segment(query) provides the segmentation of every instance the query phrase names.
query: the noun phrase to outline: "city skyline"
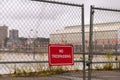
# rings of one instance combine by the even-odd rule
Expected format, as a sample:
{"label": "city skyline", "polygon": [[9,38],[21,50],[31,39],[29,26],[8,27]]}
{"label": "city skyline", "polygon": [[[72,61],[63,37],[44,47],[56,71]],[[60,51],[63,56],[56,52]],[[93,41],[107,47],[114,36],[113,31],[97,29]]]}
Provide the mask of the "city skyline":
{"label": "city skyline", "polygon": [[[32,34],[31,35],[32,38],[35,34],[36,35],[39,37],[44,37],[49,38],[50,33],[51,33],[57,30],[62,29],[66,26],[68,26],[81,25],[81,21],[80,16],[81,9],[80,8],[67,6],[51,4],[39,2],[28,0],[0,0],[1,5],[0,6],[0,10],[1,14],[0,16],[1,20],[0,21],[0,25],[5,25],[9,26],[10,29],[15,29],[19,30],[20,36],[29,37],[30,35],[28,34]],[[93,5],[99,7],[99,6],[101,7],[114,8],[118,9],[120,8],[119,3],[118,5],[119,0],[115,1],[109,0],[105,1],[107,0],[64,0],[64,2],[71,3],[80,4],[84,4],[85,8],[85,24],[89,24],[90,16],[89,17],[90,11],[90,5]],[[111,17],[112,14],[108,15],[105,16]],[[57,1],[63,2],[62,0],[54,0]],[[99,19],[102,21],[104,21],[104,19]],[[106,19],[110,21],[112,19]],[[33,31],[30,30],[33,29]],[[37,34],[35,33],[38,32]]]}
{"label": "city skyline", "polygon": [[[15,29],[15,28],[9,29],[9,26],[6,25],[0,25],[1,30],[2,28],[4,29],[4,28],[7,28],[7,30],[6,30],[6,34],[8,38],[11,36],[12,33],[14,35],[15,34],[16,37],[24,37],[24,36],[19,36],[19,32],[21,30]],[[34,36],[26,36],[25,38],[36,38],[40,36],[35,36],[35,33],[34,33]],[[30,31],[34,31],[34,29],[31,29]],[[37,33],[37,31],[36,32]],[[4,34],[4,33],[3,34]],[[14,34],[13,33],[14,33]]]}

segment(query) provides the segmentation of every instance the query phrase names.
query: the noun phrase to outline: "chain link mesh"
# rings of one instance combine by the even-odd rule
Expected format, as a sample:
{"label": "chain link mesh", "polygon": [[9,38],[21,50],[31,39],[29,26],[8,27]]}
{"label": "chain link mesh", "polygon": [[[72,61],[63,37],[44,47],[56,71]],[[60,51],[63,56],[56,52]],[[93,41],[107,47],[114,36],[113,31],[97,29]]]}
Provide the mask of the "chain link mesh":
{"label": "chain link mesh", "polygon": [[[23,62],[25,61],[48,61],[48,44],[72,44],[74,47],[74,53],[80,53],[82,50],[82,40],[81,35],[82,37],[81,30],[81,19],[82,21],[81,14],[82,14],[81,7],[75,6],[75,4],[71,5],[58,4],[43,2],[39,2],[27,0],[2,0],[4,1],[0,1],[0,61],[0,65],[1,71],[0,69],[0,74],[18,73],[20,72],[24,73],[29,72],[35,72],[44,71],[49,69],[48,63],[25,63]],[[82,69],[82,61],[81,63],[75,63],[75,65],[73,66],[63,66],[64,69],[71,70],[75,70]],[[74,56],[74,60],[80,60],[80,57],[82,57],[82,54],[75,54]],[[17,63],[11,63],[14,62],[22,62],[24,63]]]}
{"label": "chain link mesh", "polygon": [[[95,76],[100,76],[98,77],[104,76],[104,72],[108,73],[105,75],[107,76],[114,76],[116,75],[111,75],[111,70],[115,70],[119,71],[120,69],[120,56],[119,52],[120,54],[119,48],[120,50],[120,31],[119,33],[120,29],[120,10],[112,9],[101,8],[93,7],[93,12],[94,10],[93,17],[93,37],[92,41],[93,45],[93,60],[92,69],[96,70],[94,71],[92,71],[92,76],[97,77]],[[114,74],[118,74],[117,72]],[[117,76],[116,79],[118,78]],[[107,71],[109,72],[106,72]]]}

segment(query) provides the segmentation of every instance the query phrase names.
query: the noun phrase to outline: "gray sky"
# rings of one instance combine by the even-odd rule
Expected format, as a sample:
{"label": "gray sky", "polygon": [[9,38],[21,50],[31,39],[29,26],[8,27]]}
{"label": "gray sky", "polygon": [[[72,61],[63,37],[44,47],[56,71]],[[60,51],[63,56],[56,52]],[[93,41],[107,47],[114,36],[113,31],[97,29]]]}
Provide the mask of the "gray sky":
{"label": "gray sky", "polygon": [[[0,0],[0,25],[5,25],[9,26],[9,29],[18,29],[20,33],[20,36],[28,37],[32,37],[36,35],[36,36],[43,37],[49,37],[49,34],[54,31],[58,29],[63,29],[65,26],[80,25],[80,9],[78,8],[64,6],[56,5],[46,4],[37,2],[33,2],[29,0]],[[65,2],[81,4],[84,4],[85,6],[85,23],[87,24],[89,23],[89,19],[90,5],[93,5],[99,7],[111,8],[115,8],[120,9],[120,4],[119,6],[120,0],[57,0],[55,1]],[[112,14],[108,16],[110,17]]]}
{"label": "gray sky", "polygon": [[[63,2],[68,2],[80,4],[84,4],[85,10],[85,23],[88,24],[89,24],[89,20],[90,16],[89,17],[90,9],[90,5],[94,5],[96,7],[108,8],[113,9],[120,9],[120,0],[55,0],[58,1],[63,1],[61,2],[65,1]],[[109,16],[111,16],[110,14]],[[104,13],[103,12],[103,14],[104,14]],[[119,15],[120,15],[120,14],[119,13]]]}

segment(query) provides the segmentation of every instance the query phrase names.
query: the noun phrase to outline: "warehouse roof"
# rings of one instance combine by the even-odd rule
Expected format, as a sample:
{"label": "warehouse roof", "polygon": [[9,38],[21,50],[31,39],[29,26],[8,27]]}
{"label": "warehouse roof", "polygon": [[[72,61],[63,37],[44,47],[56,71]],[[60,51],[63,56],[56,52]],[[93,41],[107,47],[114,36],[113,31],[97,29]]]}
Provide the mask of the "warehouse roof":
{"label": "warehouse roof", "polygon": [[[120,22],[111,22],[109,23],[104,23],[94,24],[93,27],[93,31],[105,31],[116,30],[120,29]],[[63,29],[59,30],[57,30],[53,33],[51,34],[55,34],[66,33],[75,33],[82,32],[82,26],[81,25],[77,25],[75,26],[67,26]],[[89,32],[90,25],[89,27],[89,25],[85,25],[85,32]]]}

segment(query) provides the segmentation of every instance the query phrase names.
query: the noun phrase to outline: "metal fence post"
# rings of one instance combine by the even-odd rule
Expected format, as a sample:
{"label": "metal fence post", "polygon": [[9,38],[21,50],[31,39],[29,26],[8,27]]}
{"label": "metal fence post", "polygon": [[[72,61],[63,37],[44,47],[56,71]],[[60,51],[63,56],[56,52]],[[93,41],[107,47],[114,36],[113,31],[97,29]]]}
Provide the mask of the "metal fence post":
{"label": "metal fence post", "polygon": [[93,52],[93,40],[92,42],[93,36],[93,17],[94,11],[93,10],[93,6],[91,6],[90,9],[90,28],[89,33],[90,31],[89,36],[89,50],[88,63],[87,62],[88,66],[88,80],[91,80],[91,66],[93,55],[92,56]]}
{"label": "metal fence post", "polygon": [[120,68],[120,61],[119,63],[119,70]]}
{"label": "metal fence post", "polygon": [[86,79],[85,66],[85,36],[84,23],[84,5],[82,5],[82,16],[81,14],[82,18],[81,17],[82,21],[82,46],[83,58],[83,80],[87,80]]}

